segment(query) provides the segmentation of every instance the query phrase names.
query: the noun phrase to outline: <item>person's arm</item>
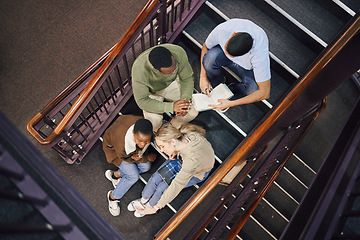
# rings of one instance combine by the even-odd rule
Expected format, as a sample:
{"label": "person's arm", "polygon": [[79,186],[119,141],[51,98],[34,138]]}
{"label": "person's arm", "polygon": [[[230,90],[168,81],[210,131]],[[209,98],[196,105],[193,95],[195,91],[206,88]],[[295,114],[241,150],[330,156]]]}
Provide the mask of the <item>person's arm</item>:
{"label": "person's arm", "polygon": [[200,60],[201,66],[200,78],[199,83],[201,91],[206,94],[209,95],[211,87],[211,85],[207,77],[206,71],[205,70],[203,66],[203,58],[206,53],[209,49],[207,47],[205,42],[202,47]]}
{"label": "person's arm", "polygon": [[148,78],[148,76],[144,74],[141,75],[139,71],[134,70],[134,66],[132,72],[132,82],[134,97],[136,102],[140,109],[150,112],[155,113],[174,112],[174,103],[172,102],[163,102],[153,99],[149,98],[150,93],[149,88],[142,80],[141,78]]}
{"label": "person's arm", "polygon": [[195,170],[190,166],[186,166],[185,160],[184,162],[183,160],[183,165],[180,171],[179,172],[172,181],[169,187],[165,190],[160,199],[156,205],[157,207],[161,209],[162,208],[172,201],[181,191],[187,184],[195,173],[191,172]]}
{"label": "person's arm", "polygon": [[235,106],[240,105],[247,104],[267,99],[270,97],[271,79],[268,80],[263,82],[257,82],[259,89],[249,95],[239,99],[231,101],[229,100],[224,99],[220,99],[218,100],[220,104],[216,105],[208,105],[213,107],[217,110],[222,110],[226,108]]}
{"label": "person's arm", "polygon": [[178,60],[179,68],[178,72],[180,87],[181,85],[181,94],[180,98],[183,99],[190,100],[192,96],[194,88],[194,77],[193,70],[188,60],[187,54],[186,54],[185,50],[181,49],[180,53],[178,56],[179,59],[176,60]]}

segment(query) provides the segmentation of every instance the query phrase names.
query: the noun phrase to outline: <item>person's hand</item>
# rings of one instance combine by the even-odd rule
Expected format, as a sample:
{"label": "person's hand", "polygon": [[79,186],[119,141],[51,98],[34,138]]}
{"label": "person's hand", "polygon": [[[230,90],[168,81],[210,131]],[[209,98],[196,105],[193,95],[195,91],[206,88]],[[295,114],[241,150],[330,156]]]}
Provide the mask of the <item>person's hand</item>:
{"label": "person's hand", "polygon": [[170,160],[174,160],[177,156],[177,153],[173,153],[169,156],[168,156]]}
{"label": "person's hand", "polygon": [[136,212],[137,212],[141,214],[147,215],[151,214],[155,214],[157,212],[157,208],[146,205],[142,205],[145,207],[143,208],[139,208],[136,206],[135,205]]}
{"label": "person's hand", "polygon": [[178,116],[185,116],[188,112],[189,109],[191,105],[191,102],[185,99],[181,99],[175,102],[174,103],[174,111],[177,117]]}
{"label": "person's hand", "polygon": [[226,99],[220,99],[218,100],[219,104],[215,105],[210,105],[208,106],[213,107],[217,110],[221,110],[225,109],[229,107],[231,107],[231,101]]}
{"label": "person's hand", "polygon": [[212,90],[212,89],[211,85],[209,81],[206,77],[207,76],[200,76],[200,89],[203,94],[209,95],[211,90]]}
{"label": "person's hand", "polygon": [[156,153],[152,153],[154,152],[150,153],[147,155],[147,160],[151,162],[154,162],[155,161],[157,157]]}
{"label": "person's hand", "polygon": [[139,157],[137,153],[133,154],[131,157],[134,161],[138,161],[142,158],[140,157]]}

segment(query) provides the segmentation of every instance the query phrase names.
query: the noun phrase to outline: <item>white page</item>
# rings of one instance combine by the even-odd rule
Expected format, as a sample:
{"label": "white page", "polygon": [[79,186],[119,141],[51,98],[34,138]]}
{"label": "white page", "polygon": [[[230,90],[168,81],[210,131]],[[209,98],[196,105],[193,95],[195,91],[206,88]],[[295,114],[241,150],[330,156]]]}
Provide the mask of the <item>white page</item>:
{"label": "white page", "polygon": [[209,110],[215,108],[207,105],[217,105],[219,104],[218,99],[227,99],[232,98],[233,94],[230,90],[225,84],[221,83],[211,91],[210,96],[208,96],[205,94],[199,93],[193,94],[193,103],[196,110],[199,111]]}
{"label": "white page", "polygon": [[214,107],[209,107],[208,105],[213,103],[212,99],[208,96],[204,94],[198,93],[194,94],[193,95],[193,102],[195,107],[197,111],[202,111],[211,109]]}
{"label": "white page", "polygon": [[221,99],[228,99],[232,97],[233,95],[233,94],[230,90],[226,85],[221,83],[211,91],[210,96],[215,104],[219,104],[218,100]]}

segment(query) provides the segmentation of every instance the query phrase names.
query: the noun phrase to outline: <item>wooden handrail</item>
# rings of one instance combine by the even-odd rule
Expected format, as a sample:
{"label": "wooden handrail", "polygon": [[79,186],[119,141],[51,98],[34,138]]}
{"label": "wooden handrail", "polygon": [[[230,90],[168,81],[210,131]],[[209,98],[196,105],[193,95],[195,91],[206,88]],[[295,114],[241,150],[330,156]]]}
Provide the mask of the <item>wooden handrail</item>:
{"label": "wooden handrail", "polygon": [[249,135],[246,141],[231,157],[227,162],[219,168],[216,175],[206,181],[203,185],[201,191],[197,191],[190,201],[177,212],[177,216],[171,219],[166,226],[160,231],[156,237],[156,239],[166,239],[170,234],[205,198],[219,183],[235,165],[240,159],[245,159],[248,152],[255,144],[270,128],[289,107],[295,100],[311,83],[321,71],[331,60],[350,40],[360,29],[360,18],[358,13],[357,17],[349,24],[347,29],[344,32],[326,51],[290,92],[287,96],[278,106],[251,135]]}
{"label": "wooden handrail", "polygon": [[44,144],[42,143],[45,139],[41,137],[34,127],[55,107],[62,101],[87,79],[87,77],[91,75],[99,66],[110,53],[113,49],[115,45],[110,49],[102,56],[74,81],[69,85],[49,103],[38,113],[27,123],[27,130],[39,143]]}
{"label": "wooden handrail", "polygon": [[[33,117],[27,124],[27,130],[41,145],[50,145],[56,138],[66,127],[80,109],[99,83],[99,81],[106,72],[109,67],[116,56],[120,54],[120,53],[128,43],[138,29],[143,23],[143,22],[158,4],[159,0],[149,0],[124,35],[115,46],[106,53],[107,57],[103,64],[100,67],[68,111],[63,118],[55,128],[45,139],[35,130],[34,126],[44,118],[47,113],[70,93],[73,89],[79,85],[79,81],[88,71],[83,74],[62,92],[42,110]],[[92,69],[98,65],[101,58],[87,70]]]}

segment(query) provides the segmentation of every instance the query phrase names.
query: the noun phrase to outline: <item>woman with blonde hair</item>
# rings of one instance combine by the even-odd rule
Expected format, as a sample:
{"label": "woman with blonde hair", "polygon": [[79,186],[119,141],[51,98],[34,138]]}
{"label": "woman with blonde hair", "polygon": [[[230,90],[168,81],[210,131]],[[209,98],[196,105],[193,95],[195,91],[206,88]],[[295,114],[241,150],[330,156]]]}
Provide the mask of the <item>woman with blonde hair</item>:
{"label": "woman with blonde hair", "polygon": [[128,206],[128,211],[135,211],[134,216],[141,217],[148,214],[154,214],[158,210],[162,208],[169,203],[179,194],[182,189],[203,181],[206,179],[214,165],[215,159],[214,152],[212,147],[205,137],[205,130],[199,126],[191,124],[185,124],[179,130],[168,123],[166,123],[155,133],[155,140],[157,145],[161,151],[168,155],[169,159],[163,163],[161,167],[153,174],[142,192],[142,198],[132,201]]}

